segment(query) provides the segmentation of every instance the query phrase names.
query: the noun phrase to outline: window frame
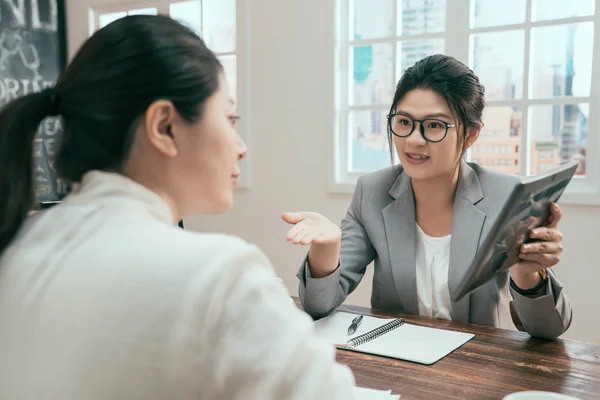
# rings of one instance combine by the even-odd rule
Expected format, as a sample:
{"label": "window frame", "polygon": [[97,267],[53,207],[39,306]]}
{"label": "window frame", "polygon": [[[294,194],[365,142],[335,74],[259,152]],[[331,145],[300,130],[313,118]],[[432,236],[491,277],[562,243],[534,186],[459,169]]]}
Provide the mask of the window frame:
{"label": "window frame", "polygon": [[[358,177],[363,174],[349,171],[349,128],[348,124],[350,112],[354,110],[389,110],[389,106],[379,105],[349,106],[349,96],[351,68],[349,57],[351,46],[357,43],[362,44],[393,43],[393,63],[395,76],[397,57],[397,43],[403,40],[414,40],[438,38],[444,38],[444,53],[469,65],[471,49],[471,34],[502,32],[512,30],[524,30],[525,36],[523,75],[523,95],[521,99],[501,101],[487,101],[487,107],[502,106],[518,106],[522,112],[520,145],[522,149],[531,149],[533,142],[528,129],[532,106],[589,103],[588,131],[586,155],[586,175],[574,177],[562,198],[560,203],[600,205],[600,133],[594,135],[600,126],[600,0],[595,0],[595,11],[593,16],[574,17],[532,22],[531,15],[533,0],[526,0],[526,17],[524,23],[513,24],[490,27],[472,28],[471,23],[472,18],[471,7],[473,0],[446,0],[446,26],[444,32],[428,34],[397,36],[398,16],[398,0],[393,0],[395,35],[381,39],[349,41],[351,14],[351,0],[337,0],[336,31],[336,52],[335,69],[336,73],[335,96],[336,127],[333,141],[332,162],[329,187],[331,193],[352,193]],[[581,22],[594,22],[591,88],[589,97],[566,97],[546,99],[532,99],[529,92],[531,36],[532,28],[570,24]],[[528,175],[531,156],[530,151],[520,151],[520,163],[521,175]],[[466,155],[467,159],[472,158],[470,149]]]}

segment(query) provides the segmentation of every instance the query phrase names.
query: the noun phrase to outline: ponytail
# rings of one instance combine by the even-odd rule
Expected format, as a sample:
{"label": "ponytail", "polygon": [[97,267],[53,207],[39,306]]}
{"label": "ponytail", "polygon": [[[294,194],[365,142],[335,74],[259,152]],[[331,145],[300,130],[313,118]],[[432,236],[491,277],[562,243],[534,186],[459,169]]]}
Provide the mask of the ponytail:
{"label": "ponytail", "polygon": [[18,98],[4,106],[0,113],[0,256],[17,234],[33,204],[33,142],[39,127],[44,118],[56,113],[56,98],[53,89],[46,89],[40,93],[34,93]]}

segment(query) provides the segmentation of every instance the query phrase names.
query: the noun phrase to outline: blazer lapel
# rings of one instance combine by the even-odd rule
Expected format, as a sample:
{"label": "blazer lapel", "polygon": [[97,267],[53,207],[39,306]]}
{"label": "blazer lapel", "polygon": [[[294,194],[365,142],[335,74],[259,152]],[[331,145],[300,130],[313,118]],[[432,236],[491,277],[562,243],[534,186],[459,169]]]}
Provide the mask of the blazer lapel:
{"label": "blazer lapel", "polygon": [[[483,192],[477,175],[466,163],[462,163],[460,173],[454,207],[449,269],[448,282],[450,293],[453,294],[476,254],[486,216],[486,214],[475,205],[483,199]],[[470,296],[468,295],[456,302],[452,302],[453,320],[469,323]]]}
{"label": "blazer lapel", "polygon": [[388,193],[396,200],[382,210],[389,255],[390,265],[395,287],[404,312],[419,315],[416,282],[416,275],[415,252],[416,243],[415,239],[416,229],[414,197],[409,177],[401,171],[397,180]]}

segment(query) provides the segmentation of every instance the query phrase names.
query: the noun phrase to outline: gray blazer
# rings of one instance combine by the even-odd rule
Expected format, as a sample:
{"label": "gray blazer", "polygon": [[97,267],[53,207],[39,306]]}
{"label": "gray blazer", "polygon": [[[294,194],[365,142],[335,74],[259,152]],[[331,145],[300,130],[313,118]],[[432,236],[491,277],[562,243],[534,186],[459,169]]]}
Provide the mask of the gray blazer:
{"label": "gray blazer", "polygon": [[[359,179],[349,208],[341,226],[342,236],[340,267],[332,274],[323,278],[311,278],[306,258],[298,273],[300,298],[305,311],[315,318],[323,317],[334,311],[359,284],[369,264],[374,260],[374,274],[371,301],[372,308],[402,313],[419,314],[416,281],[415,243],[416,227],[414,197],[410,180],[400,165],[366,175]],[[518,177],[495,172],[474,164],[462,162],[454,207],[448,282],[450,293],[455,290],[474,257],[480,243],[490,230]],[[509,272],[503,273],[459,301],[452,303],[453,320],[499,327],[501,307],[508,307],[509,289],[514,301],[514,307],[526,331],[533,337],[556,338],[567,330],[571,322],[572,311],[570,303],[553,271],[549,270],[549,282],[544,295],[534,298],[523,296],[509,287]]]}

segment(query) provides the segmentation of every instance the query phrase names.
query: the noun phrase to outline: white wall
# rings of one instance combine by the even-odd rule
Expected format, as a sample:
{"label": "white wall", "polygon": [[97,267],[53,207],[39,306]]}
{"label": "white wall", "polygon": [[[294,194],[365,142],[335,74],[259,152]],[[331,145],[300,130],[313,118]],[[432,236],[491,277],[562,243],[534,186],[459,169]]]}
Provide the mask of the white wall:
{"label": "white wall", "polygon": [[[217,217],[198,217],[185,219],[186,228],[201,231],[221,231],[239,235],[261,247],[271,258],[279,275],[293,294],[297,293],[296,270],[305,250],[287,244],[283,237],[287,228],[279,218],[280,212],[288,210],[311,210],[323,213],[334,221],[340,221],[350,200],[349,195],[336,195],[328,192],[331,141],[334,130],[334,74],[335,0],[247,0],[249,4],[250,37],[251,119],[252,184],[250,188],[238,191],[236,207],[228,215]],[[575,308],[573,325],[565,337],[600,344],[600,292],[597,288],[600,281],[600,262],[596,261],[596,246],[600,246],[600,236],[596,227],[600,226],[600,208],[565,207],[564,223],[560,226],[565,236],[565,249],[563,261],[557,270]],[[370,273],[347,302],[354,304],[369,306],[371,280]],[[71,52],[74,43],[85,30],[80,27],[85,23],[70,20]],[[67,6],[73,9],[80,7],[81,2],[70,0]]]}

